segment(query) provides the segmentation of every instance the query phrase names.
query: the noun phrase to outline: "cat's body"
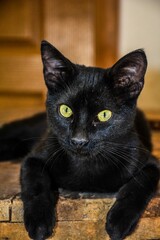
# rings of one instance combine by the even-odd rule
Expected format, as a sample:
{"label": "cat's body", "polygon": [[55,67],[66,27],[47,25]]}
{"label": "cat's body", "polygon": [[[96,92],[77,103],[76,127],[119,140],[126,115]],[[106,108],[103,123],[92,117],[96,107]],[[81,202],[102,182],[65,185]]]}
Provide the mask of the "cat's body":
{"label": "cat's body", "polygon": [[44,66],[44,76],[48,90],[47,103],[46,101],[48,125],[47,132],[41,141],[27,157],[23,161],[21,173],[22,198],[24,205],[24,219],[26,228],[31,238],[38,239],[45,239],[52,233],[52,229],[55,224],[55,210],[57,199],[56,193],[59,188],[76,191],[106,192],[107,193],[116,192],[117,200],[109,212],[107,218],[106,229],[112,240],[118,240],[122,239],[133,231],[138,221],[148,202],[156,191],[157,185],[159,178],[159,171],[157,161],[151,154],[151,146],[150,135],[147,124],[143,115],[136,107],[137,98],[143,86],[144,76],[147,65],[146,57],[142,50],[138,50],[127,55],[121,59],[111,69],[104,69],[74,65],[51,45],[44,41],[42,44],[42,58]]}
{"label": "cat's body", "polygon": [[16,159],[16,160],[23,157],[27,155],[38,141],[42,138],[46,131],[47,127],[47,119],[46,114],[44,111],[43,113],[39,113],[34,116],[28,118],[15,121],[2,125],[0,129],[0,161],[7,160]]}

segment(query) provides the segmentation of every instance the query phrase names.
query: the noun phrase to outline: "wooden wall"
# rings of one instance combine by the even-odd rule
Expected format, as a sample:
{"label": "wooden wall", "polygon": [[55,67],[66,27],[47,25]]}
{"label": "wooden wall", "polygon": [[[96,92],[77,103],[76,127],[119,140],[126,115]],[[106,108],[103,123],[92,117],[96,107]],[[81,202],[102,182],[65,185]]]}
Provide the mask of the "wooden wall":
{"label": "wooden wall", "polygon": [[54,45],[73,62],[88,65],[96,65],[104,67],[110,66],[116,60],[117,42],[118,0],[83,0],[79,1],[71,0],[13,0],[1,0],[0,3],[0,123],[27,116],[45,109],[44,105],[46,89],[43,82],[42,67],[39,48],[41,40],[45,39],[49,41]]}

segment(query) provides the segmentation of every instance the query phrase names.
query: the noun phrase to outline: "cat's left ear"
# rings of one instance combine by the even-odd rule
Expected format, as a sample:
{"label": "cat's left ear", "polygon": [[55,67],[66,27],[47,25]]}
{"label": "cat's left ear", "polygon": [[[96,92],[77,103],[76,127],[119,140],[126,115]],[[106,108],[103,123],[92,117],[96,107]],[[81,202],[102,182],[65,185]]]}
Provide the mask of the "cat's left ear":
{"label": "cat's left ear", "polygon": [[147,59],[145,54],[143,50],[142,49],[138,49],[128,54],[123,57],[115,64],[113,66],[109,71],[110,83],[113,92],[117,94],[120,98],[124,100],[131,99],[136,99],[139,95],[143,87],[144,83],[144,77],[147,67]]}
{"label": "cat's left ear", "polygon": [[66,86],[66,82],[69,81],[70,81],[71,77],[75,70],[74,68],[74,64],[73,64],[66,58],[53,46],[48,42],[46,41],[42,41],[41,46],[41,53],[43,65],[43,70],[45,82],[49,90],[55,91],[60,88]]}

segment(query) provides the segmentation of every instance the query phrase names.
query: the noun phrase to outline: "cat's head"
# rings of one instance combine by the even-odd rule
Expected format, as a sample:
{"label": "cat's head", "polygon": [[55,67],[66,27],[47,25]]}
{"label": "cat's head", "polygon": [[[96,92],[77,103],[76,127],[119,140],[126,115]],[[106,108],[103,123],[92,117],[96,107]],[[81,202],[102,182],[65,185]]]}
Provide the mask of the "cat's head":
{"label": "cat's head", "polygon": [[41,47],[42,59],[44,67],[44,77],[48,90],[47,102],[46,104],[49,124],[53,132],[57,137],[59,142],[65,150],[70,151],[78,155],[86,155],[90,153],[95,154],[107,144],[114,142],[121,141],[126,138],[129,131],[133,130],[136,104],[137,99],[143,87],[145,74],[147,66],[146,56],[143,50],[136,50],[126,55],[113,65],[111,68],[105,69],[93,67],[87,67],[74,64],[66,58],[54,47],[49,43],[43,40]]}

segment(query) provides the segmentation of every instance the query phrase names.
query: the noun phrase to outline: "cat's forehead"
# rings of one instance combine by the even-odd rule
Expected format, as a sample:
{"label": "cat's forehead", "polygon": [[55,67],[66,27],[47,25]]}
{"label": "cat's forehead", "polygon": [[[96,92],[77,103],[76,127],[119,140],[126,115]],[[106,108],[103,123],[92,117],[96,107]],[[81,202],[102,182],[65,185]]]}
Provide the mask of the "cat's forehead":
{"label": "cat's forehead", "polygon": [[92,98],[92,96],[97,97],[99,97],[105,89],[107,92],[107,86],[105,76],[105,71],[102,69],[90,67],[85,67],[83,66],[78,68],[78,72],[75,77],[74,77],[70,86],[71,90],[71,95],[74,97],[79,97],[84,98],[82,97],[88,98]]}
{"label": "cat's forehead", "polygon": [[79,85],[81,85],[85,84],[86,88],[89,87],[94,87],[97,83],[99,86],[99,83],[102,84],[105,78],[105,77],[107,70],[101,68],[91,67],[81,66],[77,66],[77,74],[75,78],[76,83],[78,80]]}
{"label": "cat's forehead", "polygon": [[111,101],[112,95],[107,85],[107,80],[105,77],[105,73],[106,71],[102,69],[89,67],[85,67],[81,66],[83,67],[79,67],[79,70],[77,74],[68,86],[65,88],[60,100],[61,102],[65,102],[76,106],[76,107],[81,105],[82,106],[86,105],[91,106],[95,106],[107,104],[109,105],[113,101]]}

